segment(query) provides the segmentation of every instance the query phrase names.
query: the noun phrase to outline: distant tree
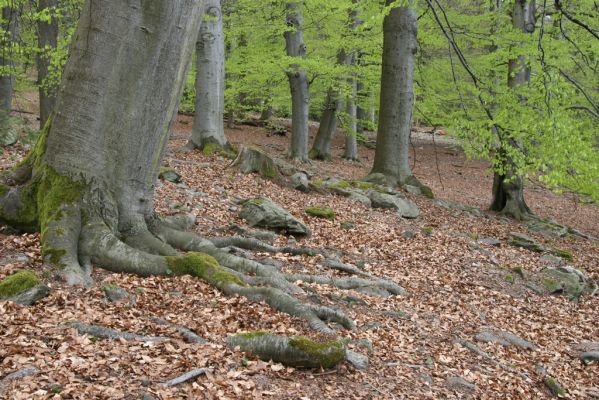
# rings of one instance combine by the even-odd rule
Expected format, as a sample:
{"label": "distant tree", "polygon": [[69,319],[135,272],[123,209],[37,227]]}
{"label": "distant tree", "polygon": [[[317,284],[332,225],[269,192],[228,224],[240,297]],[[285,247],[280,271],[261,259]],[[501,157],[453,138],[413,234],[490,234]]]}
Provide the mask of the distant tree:
{"label": "distant tree", "polygon": [[57,15],[58,0],[39,0],[37,9],[38,13],[38,44],[39,50],[37,58],[40,117],[40,125],[44,126],[48,119],[54,107],[56,91],[56,85],[49,78],[52,61],[52,54],[56,51],[58,44],[58,31],[59,27]]}
{"label": "distant tree", "polygon": [[11,3],[3,6],[1,10],[0,33],[0,130],[0,135],[5,134],[10,127],[9,116],[11,109],[13,96],[15,77],[15,66],[14,62],[16,55],[16,39],[18,34],[19,11],[17,2]]}

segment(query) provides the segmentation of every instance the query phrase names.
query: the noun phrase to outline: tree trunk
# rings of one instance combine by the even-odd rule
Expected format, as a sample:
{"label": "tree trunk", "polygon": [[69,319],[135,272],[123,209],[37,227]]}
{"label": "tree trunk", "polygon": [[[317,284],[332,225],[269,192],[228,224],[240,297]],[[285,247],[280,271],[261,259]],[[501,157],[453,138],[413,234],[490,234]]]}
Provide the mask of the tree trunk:
{"label": "tree trunk", "polygon": [[226,151],[230,151],[231,147],[225,135],[223,126],[224,110],[225,49],[222,17],[220,0],[206,0],[207,11],[201,26],[196,45],[197,62],[196,83],[196,98],[195,117],[190,145],[202,149],[208,145],[216,146]]}
{"label": "tree trunk", "polygon": [[343,158],[353,161],[358,161],[357,138],[357,108],[355,99],[357,92],[357,83],[354,78],[350,78],[348,82],[350,86],[350,93],[346,100],[346,107],[347,121],[345,137],[345,148]]}
{"label": "tree trunk", "polygon": [[[495,171],[492,193],[492,201],[490,209],[512,217],[519,220],[525,219],[532,214],[524,199],[524,191],[523,178],[510,152],[522,152],[522,146],[504,132],[498,131],[500,142],[500,147],[498,151],[498,158],[502,163],[500,172]],[[535,1],[515,0],[512,18],[512,23],[514,28],[530,34],[534,32],[535,23],[534,19]],[[515,90],[520,86],[528,85],[530,82],[531,70],[527,63],[527,56],[520,56],[517,58],[509,60],[508,73],[508,87]]]}
{"label": "tree trunk", "polygon": [[361,136],[365,131],[364,124],[367,117],[366,111],[365,111],[363,102],[364,100],[364,85],[362,81],[358,80],[356,85],[357,97],[356,122],[356,133]]}
{"label": "tree trunk", "polygon": [[[297,64],[291,64],[289,73],[287,73],[290,85],[292,105],[292,125],[291,142],[289,152],[289,157],[302,162],[308,161],[308,150],[309,128],[308,124],[309,110],[309,84],[307,76],[304,70]],[[303,16],[300,2],[286,2],[287,18],[287,24],[292,30],[285,32],[286,46],[287,56],[301,58],[305,57],[306,52],[306,48],[303,37]]]}
{"label": "tree trunk", "polygon": [[305,254],[327,254],[310,249],[279,248],[251,239],[232,237],[208,240],[184,231],[196,220],[180,216],[162,218],[155,214],[153,207],[154,188],[168,139],[168,132],[177,110],[204,9],[204,2],[196,0],[155,0],[141,3],[118,0],[88,0],[83,8],[53,115],[45,126],[34,148],[25,159],[12,170],[0,177],[0,221],[23,230],[40,230],[42,253],[45,262],[60,268],[63,278],[71,285],[90,285],[92,264],[114,272],[148,275],[190,275],[201,279],[225,293],[244,296],[253,301],[264,301],[277,310],[305,320],[313,329],[331,334],[337,332],[327,325],[328,320],[351,330],[356,326],[342,311],[303,302],[295,295],[305,295],[304,289],[292,282],[300,280],[327,284],[348,289],[375,287],[388,294],[403,294],[403,289],[393,282],[354,270],[361,277],[337,278],[283,273],[273,266],[231,254],[230,246],[274,253]]}
{"label": "tree trunk", "polygon": [[[384,175],[390,184],[403,184],[409,179],[414,179],[409,163],[409,140],[411,129],[412,110],[414,101],[413,86],[413,76],[415,56],[417,48],[417,23],[415,10],[410,6],[393,8],[385,18],[383,23],[384,33],[382,64],[380,105],[376,150],[373,168],[371,173],[380,173]],[[392,4],[393,0],[386,0],[387,5]]]}
{"label": "tree trunk", "polygon": [[[327,92],[327,96],[324,105],[319,126],[310,154],[310,158],[320,160],[327,161],[331,159],[331,146],[337,127],[338,117],[342,107],[342,100],[338,91],[332,85]],[[337,52],[337,64],[344,64],[347,58],[344,49]]]}
{"label": "tree trunk", "polygon": [[38,7],[38,12],[43,12],[48,10],[52,16],[49,21],[38,21],[38,46],[40,50],[37,57],[40,116],[40,126],[44,126],[48,119],[55,105],[57,83],[50,80],[49,75],[52,53],[57,49],[58,31],[58,20],[54,15],[58,4],[58,0],[39,0]]}
{"label": "tree trunk", "polygon": [[2,7],[2,24],[0,28],[0,42],[1,46],[0,55],[0,135],[10,128],[9,116],[11,109],[13,93],[14,75],[15,40],[18,35],[18,15],[17,10],[9,6]]}

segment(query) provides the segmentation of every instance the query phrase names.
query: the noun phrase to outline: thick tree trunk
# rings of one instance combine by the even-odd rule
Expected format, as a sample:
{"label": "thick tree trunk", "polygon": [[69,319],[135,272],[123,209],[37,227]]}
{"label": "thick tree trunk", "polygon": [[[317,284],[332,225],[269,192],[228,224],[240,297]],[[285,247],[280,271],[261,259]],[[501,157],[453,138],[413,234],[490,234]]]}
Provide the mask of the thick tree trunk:
{"label": "thick tree trunk", "polygon": [[14,47],[16,38],[18,35],[18,12],[10,6],[6,6],[1,9],[2,15],[2,24],[0,28],[0,43],[1,47],[0,52],[0,136],[5,130],[10,129],[9,116],[12,103],[14,79],[14,63],[15,51]]}
{"label": "thick tree trunk", "polygon": [[[290,85],[292,106],[292,130],[289,157],[304,162],[308,160],[308,150],[309,128],[308,124],[309,110],[309,84],[306,72],[297,64],[291,64],[289,73],[287,73]],[[306,48],[303,37],[303,16],[300,2],[286,2],[287,18],[287,24],[292,30],[285,32],[286,46],[286,54],[291,57],[301,58],[305,57],[306,52]]]}
{"label": "thick tree trunk", "polygon": [[[391,184],[402,184],[413,176],[409,163],[409,140],[411,129],[412,110],[414,101],[413,86],[413,76],[415,55],[417,48],[417,23],[415,10],[411,7],[394,7],[384,19],[384,41],[383,48],[380,105],[377,141],[373,168],[371,173],[382,173]],[[387,5],[392,4],[393,0],[387,0]]]}
{"label": "thick tree trunk", "polygon": [[220,0],[207,0],[206,13],[200,29],[196,46],[197,61],[196,84],[196,100],[195,117],[190,145],[202,149],[208,145],[216,146],[230,152],[231,147],[225,135],[223,123],[224,109],[225,49],[222,17]]}
{"label": "thick tree trunk", "polygon": [[53,82],[48,79],[50,69],[52,52],[56,50],[58,37],[58,19],[53,15],[58,4],[58,0],[39,0],[38,7],[38,12],[49,11],[52,16],[49,21],[38,21],[38,46],[40,50],[37,58],[40,113],[40,126],[44,126],[48,119],[55,105],[57,83]]}
{"label": "thick tree trunk", "polygon": [[[492,193],[493,198],[490,209],[520,220],[527,218],[532,214],[524,199],[524,182],[518,166],[510,155],[510,151],[522,152],[521,145],[511,138],[504,132],[498,131],[500,142],[500,147],[498,151],[498,155],[503,164],[500,172],[495,172]],[[515,0],[512,18],[512,23],[514,28],[530,34],[534,33],[535,23],[534,19],[535,1]],[[531,70],[527,63],[527,56],[520,56],[517,58],[509,60],[508,73],[508,87],[515,90],[520,86],[528,85],[530,82]]]}

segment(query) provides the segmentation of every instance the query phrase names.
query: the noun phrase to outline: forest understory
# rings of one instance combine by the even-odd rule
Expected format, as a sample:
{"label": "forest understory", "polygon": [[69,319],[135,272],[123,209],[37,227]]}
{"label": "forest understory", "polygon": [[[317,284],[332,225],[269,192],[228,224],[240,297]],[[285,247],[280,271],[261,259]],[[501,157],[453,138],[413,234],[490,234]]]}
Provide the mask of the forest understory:
{"label": "forest understory", "polygon": [[[546,267],[547,255],[508,245],[512,232],[525,233],[545,245],[564,250],[573,256],[566,264],[585,271],[592,280],[599,280],[599,241],[575,236],[546,237],[520,224],[487,212],[493,176],[484,162],[466,160],[462,150],[449,138],[436,135],[434,144],[425,128],[414,134],[412,158],[415,176],[431,187],[437,197],[484,210],[478,213],[440,207],[429,199],[405,194],[420,207],[419,219],[400,219],[395,212],[369,208],[340,196],[317,192],[303,193],[255,175],[241,175],[226,158],[182,151],[191,133],[192,117],[179,115],[163,163],[181,174],[182,183],[159,181],[156,193],[156,210],[164,215],[186,212],[196,215],[195,232],[205,237],[234,235],[225,228],[233,224],[248,227],[238,216],[238,200],[262,196],[272,199],[310,227],[313,236],[300,240],[278,235],[272,244],[342,251],[344,262],[356,265],[369,275],[389,278],[406,289],[407,295],[381,298],[313,283],[299,282],[311,303],[343,310],[358,326],[352,331],[340,330],[338,335],[350,338],[349,348],[369,357],[369,368],[361,371],[345,362],[330,370],[302,370],[262,361],[228,348],[224,340],[229,335],[260,330],[283,335],[321,338],[305,322],[239,296],[229,296],[193,277],[141,277],[93,269],[94,287],[72,289],[54,278],[56,270],[41,263],[38,234],[15,235],[0,229],[0,280],[18,269],[32,269],[52,290],[49,296],[30,308],[0,301],[0,399],[138,399],[145,394],[157,399],[313,399],[490,398],[537,399],[553,397],[546,377],[552,377],[565,391],[563,396],[578,399],[599,398],[599,363],[584,363],[579,357],[581,344],[599,341],[599,296],[585,296],[578,303],[559,295],[543,296],[527,287],[524,277]],[[556,195],[530,180],[526,189],[527,202],[538,216],[557,221],[593,237],[599,237],[599,209],[572,194]],[[375,152],[360,145],[361,163],[342,160],[343,135],[337,132],[333,162],[313,162],[303,167],[319,177],[333,176],[349,180],[366,177]],[[234,146],[255,144],[276,158],[284,156],[289,138],[269,134],[262,128],[241,125],[225,132]],[[344,273],[322,268],[320,256],[258,253],[253,256],[280,264],[284,272],[338,276]],[[72,320],[141,335],[172,338],[161,341],[108,340],[80,334],[72,325]],[[533,344],[532,349],[475,340],[480,333],[490,330],[509,332]],[[0,171],[13,167],[27,152],[19,143],[0,154]],[[210,368],[195,380],[167,388],[162,383],[196,368]],[[307,216],[304,208],[324,204],[337,212],[333,221]],[[127,290],[129,298],[116,303],[108,302],[101,287],[115,284]],[[33,367],[37,372],[23,379],[3,380],[9,373]],[[188,343],[180,327],[193,331],[207,343]]]}

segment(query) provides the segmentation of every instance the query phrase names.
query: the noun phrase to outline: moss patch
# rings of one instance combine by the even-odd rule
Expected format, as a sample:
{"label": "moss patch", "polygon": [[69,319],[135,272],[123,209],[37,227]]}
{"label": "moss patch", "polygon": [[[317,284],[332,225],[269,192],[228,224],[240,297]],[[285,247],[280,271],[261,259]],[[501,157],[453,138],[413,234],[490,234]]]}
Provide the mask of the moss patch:
{"label": "moss patch", "polygon": [[313,207],[305,208],[305,212],[309,215],[314,217],[332,220],[335,218],[336,214],[334,210],[328,207],[322,206],[317,206]]}
{"label": "moss patch", "polygon": [[37,285],[41,284],[41,282],[33,272],[25,270],[14,273],[0,282],[0,298],[6,298],[14,296]]}
{"label": "moss patch", "polygon": [[323,368],[332,368],[345,358],[346,354],[344,343],[340,341],[317,342],[303,336],[296,337],[289,338],[289,345],[309,355],[318,361]]}
{"label": "moss patch", "polygon": [[558,249],[555,249],[551,252],[555,255],[569,261],[573,261],[573,254],[567,251]]}
{"label": "moss patch", "polygon": [[515,267],[514,266],[511,270],[518,275],[523,278],[525,277],[525,271],[523,267],[519,266]]}
{"label": "moss patch", "polygon": [[165,257],[169,270],[177,276],[186,275],[197,277],[218,288],[222,289],[231,284],[245,286],[245,283],[238,277],[223,269],[215,258],[205,253],[197,253],[193,252],[180,256],[171,256]]}
{"label": "moss patch", "polygon": [[268,335],[270,333],[263,331],[255,331],[253,332],[242,333],[235,335],[246,339],[251,339]]}
{"label": "moss patch", "polygon": [[550,376],[547,376],[544,381],[545,384],[551,392],[553,396],[560,397],[564,397],[566,396],[566,392],[556,379]]}

